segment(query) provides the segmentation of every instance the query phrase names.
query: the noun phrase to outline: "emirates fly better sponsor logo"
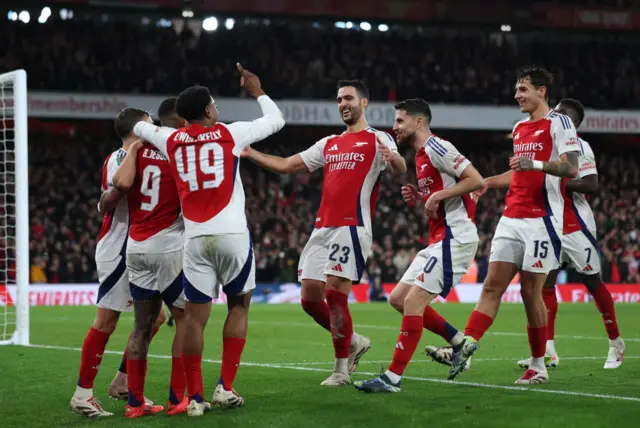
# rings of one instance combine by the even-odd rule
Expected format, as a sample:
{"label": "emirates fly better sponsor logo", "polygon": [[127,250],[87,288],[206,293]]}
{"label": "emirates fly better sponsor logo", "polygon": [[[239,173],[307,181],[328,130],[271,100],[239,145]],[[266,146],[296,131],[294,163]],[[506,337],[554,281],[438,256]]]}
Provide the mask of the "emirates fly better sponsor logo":
{"label": "emirates fly better sponsor logo", "polygon": [[536,159],[536,152],[543,151],[544,147],[543,143],[535,142],[525,142],[519,143],[514,144],[514,156],[516,156],[534,160]]}
{"label": "emirates fly better sponsor logo", "polygon": [[326,163],[329,171],[346,170],[354,170],[357,163],[365,162],[365,155],[362,153],[339,153],[337,154],[330,154],[326,155]]}

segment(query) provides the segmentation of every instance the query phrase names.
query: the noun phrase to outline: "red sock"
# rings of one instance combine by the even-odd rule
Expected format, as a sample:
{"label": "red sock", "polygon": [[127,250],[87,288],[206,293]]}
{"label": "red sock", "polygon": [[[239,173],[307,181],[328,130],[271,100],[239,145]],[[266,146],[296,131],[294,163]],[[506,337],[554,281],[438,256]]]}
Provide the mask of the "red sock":
{"label": "red sock", "polygon": [[203,400],[203,386],[202,371],[201,367],[202,363],[202,355],[189,355],[183,354],[182,357],[190,400],[194,400],[201,403]]}
{"label": "red sock", "polygon": [[458,330],[456,329],[450,324],[434,309],[429,305],[427,305],[423,314],[423,322],[424,328],[440,336],[448,342],[458,333]]}
{"label": "red sock", "polygon": [[615,310],[613,300],[611,294],[604,283],[601,283],[594,292],[591,292],[597,307],[601,314],[609,339],[613,340],[619,337],[620,335],[617,323]]}
{"label": "red sock", "polygon": [[89,389],[93,387],[95,378],[98,372],[98,369],[102,359],[105,348],[111,334],[103,332],[92,327],[88,332],[82,347],[81,361],[80,365],[79,374],[78,386]]}
{"label": "red sock", "polygon": [[326,295],[327,301],[331,316],[331,331],[335,353],[335,358],[348,358],[350,353],[350,348],[353,331],[352,319],[350,313],[348,305],[348,296],[336,290],[327,290]]}
{"label": "red sock", "polygon": [[128,404],[131,406],[140,406],[144,404],[144,389],[147,367],[147,359],[143,360],[127,360],[127,372],[128,376],[127,379],[129,395],[128,396]]}
{"label": "red sock", "polygon": [[556,317],[558,310],[558,304],[556,292],[555,287],[553,288],[543,288],[543,300],[547,309],[548,318],[547,329],[547,340],[554,340],[555,332],[555,323]]}
{"label": "red sock", "polygon": [[531,350],[531,354],[533,358],[537,358],[544,357],[546,349],[547,335],[547,326],[537,327],[527,326],[528,338]]}
{"label": "red sock", "polygon": [[219,383],[223,385],[224,389],[228,391],[232,389],[232,385],[238,371],[241,357],[246,342],[245,338],[225,337],[223,340],[223,352],[222,359],[221,374]]}
{"label": "red sock", "polygon": [[[127,374],[127,355],[126,346],[124,351],[120,366],[119,371],[125,374]],[[151,340],[152,340],[154,336],[155,336],[159,329],[157,325],[154,329],[152,333]],[[128,343],[131,337],[131,333],[127,342]]]}
{"label": "red sock", "polygon": [[474,310],[471,315],[469,319],[465,328],[465,336],[470,336],[477,340],[480,340],[492,324],[493,322],[493,318],[481,312]]}
{"label": "red sock", "polygon": [[182,357],[172,357],[172,364],[170,382],[170,388],[169,401],[173,404],[179,404],[183,399],[187,384],[186,383],[185,371],[182,359]]}
{"label": "red sock", "polygon": [[388,370],[398,375],[402,375],[406,367],[411,359],[420,340],[423,329],[423,316],[403,316],[401,329],[396,346],[394,351],[393,358]]}
{"label": "red sock", "polygon": [[304,311],[312,317],[317,323],[328,331],[331,331],[329,306],[327,304],[325,300],[319,301],[312,301],[302,300],[301,303]]}

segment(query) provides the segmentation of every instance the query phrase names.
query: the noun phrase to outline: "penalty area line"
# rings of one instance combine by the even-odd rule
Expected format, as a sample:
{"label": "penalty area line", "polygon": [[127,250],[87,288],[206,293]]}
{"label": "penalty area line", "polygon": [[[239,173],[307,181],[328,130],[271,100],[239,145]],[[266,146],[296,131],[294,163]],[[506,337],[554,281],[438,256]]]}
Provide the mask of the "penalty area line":
{"label": "penalty area line", "polygon": [[[542,388],[488,384],[475,382],[453,381],[443,379],[409,376],[402,376],[405,379],[424,382],[489,389],[495,389],[513,391],[557,395],[606,399],[622,401],[640,402],[640,397],[624,396],[605,394],[601,394]],[[242,362],[241,366],[301,371],[319,372],[328,373],[326,369],[315,367],[310,367],[293,365],[250,362]],[[81,352],[81,348],[50,345],[45,345],[32,344],[27,347],[33,348]],[[149,354],[147,359],[171,359],[171,355],[163,355]],[[379,376],[379,373],[369,372],[358,372],[357,375],[374,376]],[[109,354],[122,355],[121,351],[104,350],[104,354]],[[220,364],[221,360],[205,359],[203,358],[202,362]]]}

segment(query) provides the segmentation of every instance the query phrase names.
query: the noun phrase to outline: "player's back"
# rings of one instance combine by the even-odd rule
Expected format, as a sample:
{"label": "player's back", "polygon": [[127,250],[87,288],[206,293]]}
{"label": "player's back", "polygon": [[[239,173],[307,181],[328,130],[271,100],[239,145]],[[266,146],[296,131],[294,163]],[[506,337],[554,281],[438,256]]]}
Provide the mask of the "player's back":
{"label": "player's back", "polygon": [[[560,177],[547,174],[541,171],[532,171],[522,172],[514,171],[506,198],[504,216],[514,218],[536,218],[552,216],[560,219],[563,212],[563,203]],[[513,140],[514,156],[535,160],[549,162],[559,161],[561,154],[565,153],[576,146],[575,129],[567,116],[552,111],[544,118],[536,121],[524,120],[517,123],[513,131]]]}
{"label": "player's back", "polygon": [[[564,218],[563,233],[567,234],[587,229],[586,230],[592,233],[596,232],[596,225],[594,216],[590,206],[584,194],[564,189],[563,195],[564,199]],[[578,161],[579,178],[597,174],[597,170],[595,156],[588,142],[578,137],[579,148]],[[563,188],[569,179],[564,179]]]}
{"label": "player's back", "polygon": [[157,148],[147,144],[138,151],[136,167],[136,176],[132,187],[127,196],[130,218],[129,240],[127,249],[127,253],[163,253],[181,250],[183,243],[183,234],[184,228],[181,216],[180,201],[169,160]]}
{"label": "player's back", "polygon": [[181,202],[184,219],[186,238],[207,235],[219,235],[243,233],[247,230],[247,222],[245,212],[245,195],[238,170],[239,152],[233,137],[226,125],[218,123],[210,127],[195,124],[178,130],[171,135],[167,141],[167,151],[171,160],[171,167]]}
{"label": "player's back", "polygon": [[[431,194],[453,186],[458,182],[461,174],[470,164],[469,160],[457,151],[455,147],[449,142],[432,135],[427,141],[423,148],[416,153],[416,171],[419,188],[426,202]],[[429,218],[429,246],[446,238],[453,238],[462,243],[478,242],[477,230],[474,221],[476,209],[476,203],[469,194],[463,196],[449,199],[440,204],[436,218]]]}
{"label": "player's back", "polygon": [[[125,197],[118,202],[115,210],[104,214],[96,248],[95,258],[96,262],[107,262],[112,261],[120,256],[125,254],[129,224],[129,215],[127,201]],[[103,192],[113,185],[113,176],[126,155],[126,151],[120,148],[107,156],[104,163],[102,173],[101,187]]]}

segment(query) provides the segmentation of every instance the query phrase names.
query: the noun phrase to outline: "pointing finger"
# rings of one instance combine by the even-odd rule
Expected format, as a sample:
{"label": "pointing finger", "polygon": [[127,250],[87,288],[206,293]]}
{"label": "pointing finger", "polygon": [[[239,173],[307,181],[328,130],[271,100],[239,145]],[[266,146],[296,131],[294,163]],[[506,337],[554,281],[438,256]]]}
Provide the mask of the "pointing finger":
{"label": "pointing finger", "polygon": [[237,65],[237,68],[240,73],[243,74],[245,73],[245,70],[239,62],[235,65]]}

